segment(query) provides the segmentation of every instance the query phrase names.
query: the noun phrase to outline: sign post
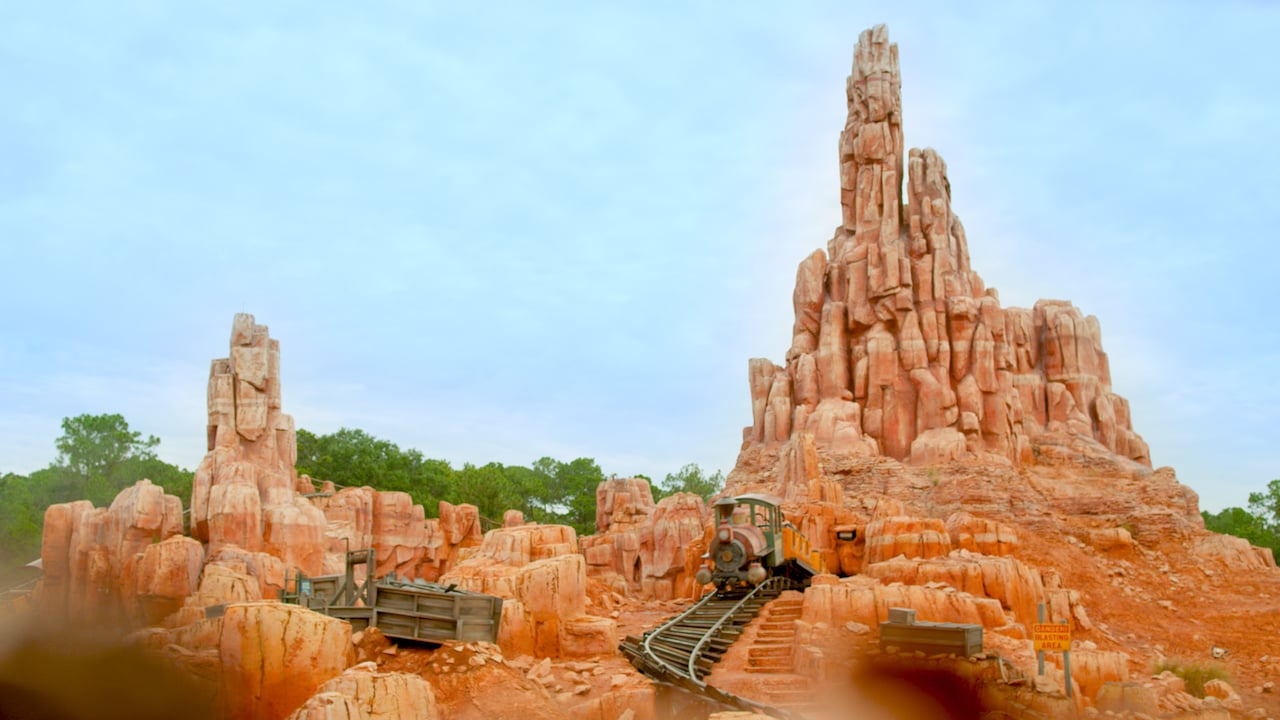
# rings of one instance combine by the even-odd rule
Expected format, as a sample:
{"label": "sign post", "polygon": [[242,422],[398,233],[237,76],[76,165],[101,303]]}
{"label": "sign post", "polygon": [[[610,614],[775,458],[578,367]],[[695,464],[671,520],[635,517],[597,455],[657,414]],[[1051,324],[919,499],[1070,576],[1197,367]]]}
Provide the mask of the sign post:
{"label": "sign post", "polygon": [[1033,638],[1034,648],[1037,653],[1039,674],[1044,675],[1044,662],[1043,655],[1044,651],[1063,652],[1063,665],[1065,677],[1065,692],[1068,698],[1072,696],[1070,662],[1071,630],[1067,620],[1060,623],[1043,623],[1043,603],[1040,607],[1040,622],[1033,625]]}

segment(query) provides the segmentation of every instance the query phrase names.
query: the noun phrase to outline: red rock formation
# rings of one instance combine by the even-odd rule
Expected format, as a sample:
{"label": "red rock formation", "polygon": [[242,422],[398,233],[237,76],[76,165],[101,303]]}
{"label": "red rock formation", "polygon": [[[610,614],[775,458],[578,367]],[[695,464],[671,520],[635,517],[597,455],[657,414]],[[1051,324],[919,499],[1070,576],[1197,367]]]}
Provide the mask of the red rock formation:
{"label": "red rock formation", "polygon": [[1017,533],[1011,526],[994,521],[976,517],[967,512],[957,512],[948,517],[945,524],[946,530],[950,537],[952,547],[986,555],[1001,556],[1011,554],[1017,547]]}
{"label": "red rock formation", "polygon": [[981,624],[991,630],[1005,626],[1007,620],[998,600],[975,596],[949,588],[928,587],[896,583],[885,585],[865,576],[855,576],[835,582],[820,577],[805,593],[801,620],[812,625],[824,623],[829,627],[840,627],[850,622],[872,627],[888,619],[888,607],[909,607],[917,610],[919,620]]}
{"label": "red rock formation", "polygon": [[193,481],[191,523],[193,537],[209,544],[211,552],[225,545],[236,545],[250,552],[264,550],[311,575],[323,572],[326,522],[322,512],[297,496],[296,441],[293,418],[281,410],[279,341],[270,338],[266,326],[256,325],[252,315],[236,314],[230,340],[230,357],[212,361],[208,390],[208,453],[197,468]]}
{"label": "red rock formation", "polygon": [[222,621],[218,645],[221,674],[220,690],[221,714],[229,718],[252,718],[256,720],[281,720],[305,702],[321,684],[335,677],[351,664],[350,624],[297,606],[261,602],[228,606]]}
{"label": "red rock formation", "polygon": [[137,612],[138,565],[145,549],[182,531],[182,507],[179,498],[165,494],[161,488],[144,479],[118,493],[109,508],[94,508],[87,500],[52,506],[46,510],[46,526],[42,546],[42,563],[46,569],[47,578],[41,591],[41,602],[56,613],[68,613],[81,619],[131,620]]}
{"label": "red rock formation", "polygon": [[[911,149],[904,160],[898,55],[883,25],[861,33],[847,87],[848,117],[839,145],[842,222],[825,251],[816,251],[799,264],[793,298],[795,317],[792,342],[783,368],[758,358],[748,364],[754,422],[744,432],[744,449],[777,447],[810,432],[823,452],[852,458],[880,454],[918,464],[937,464],[986,452],[1022,463],[1032,460],[1032,443],[1046,433],[1090,439],[1100,450],[1150,465],[1146,444],[1133,432],[1127,401],[1112,392],[1108,358],[1102,350],[1099,323],[1064,301],[1042,300],[1031,310],[1003,307],[970,266],[965,231],[953,211],[945,163],[933,149]],[[900,195],[906,178],[907,198]]]}
{"label": "red rock formation", "polygon": [[[1040,572],[1012,558],[987,557],[960,550],[947,556],[915,561],[902,558],[897,558],[868,565],[864,573],[885,583],[900,582],[910,585],[932,585],[941,583],[974,596],[999,600],[1002,608],[1012,613],[1015,621],[1023,625],[1028,638],[1032,622],[1036,622],[1038,604],[1046,601],[1047,593]],[[1066,612],[1055,617],[1070,617],[1069,603]]]}
{"label": "red rock formation", "polygon": [[875,519],[865,529],[866,547],[866,561],[868,565],[890,559],[900,555],[910,558],[929,558],[947,555],[951,551],[950,538],[942,520],[900,516]]}
{"label": "red rock formation", "polygon": [[702,563],[701,556],[706,550],[704,535],[709,518],[705,502],[696,495],[681,493],[665,498],[655,506],[648,481],[638,478],[613,478],[600,484],[597,490],[597,534],[583,539],[582,546],[590,575],[604,581],[617,591],[644,599],[669,600],[675,598],[696,597],[700,591],[693,578]]}
{"label": "red rock formation", "polygon": [[137,619],[140,625],[155,625],[182,606],[185,599],[197,589],[204,557],[204,549],[198,541],[182,536],[173,536],[160,543],[148,546],[144,551],[138,564],[136,593],[137,605]]}
{"label": "red rock formation", "polygon": [[[614,620],[586,615],[586,561],[577,551],[574,530],[561,526],[526,525],[520,527],[496,529],[487,533],[483,544],[439,580],[443,583],[455,583],[464,588],[505,598],[498,642],[506,655],[526,654],[541,657],[580,657],[612,652],[618,642]],[[538,561],[532,558],[548,553],[557,553]]]}
{"label": "red rock formation", "polygon": [[340,675],[326,682],[300,707],[289,716],[290,720],[435,720],[440,717],[434,693],[430,684],[417,675],[401,672],[381,673],[374,662],[366,662],[351,667]]}

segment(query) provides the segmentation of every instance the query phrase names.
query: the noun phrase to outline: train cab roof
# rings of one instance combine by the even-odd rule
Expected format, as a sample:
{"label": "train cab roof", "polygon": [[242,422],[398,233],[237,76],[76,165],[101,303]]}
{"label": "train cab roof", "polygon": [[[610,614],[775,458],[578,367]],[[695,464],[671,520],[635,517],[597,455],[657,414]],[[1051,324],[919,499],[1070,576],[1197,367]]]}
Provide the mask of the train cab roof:
{"label": "train cab roof", "polygon": [[769,504],[773,506],[780,507],[783,501],[780,497],[774,495],[763,493],[749,493],[732,497],[722,497],[714,503],[713,507],[735,506],[744,502]]}

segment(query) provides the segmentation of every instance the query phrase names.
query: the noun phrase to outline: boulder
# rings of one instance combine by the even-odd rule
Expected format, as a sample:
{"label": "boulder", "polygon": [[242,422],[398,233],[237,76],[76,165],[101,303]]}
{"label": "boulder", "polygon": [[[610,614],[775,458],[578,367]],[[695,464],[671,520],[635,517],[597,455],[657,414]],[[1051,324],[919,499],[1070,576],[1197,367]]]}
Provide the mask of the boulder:
{"label": "boulder", "polygon": [[276,603],[256,602],[228,606],[222,619],[218,648],[220,667],[220,711],[224,717],[278,720],[286,717],[301,705],[324,683],[340,673],[351,664],[350,624],[297,606]]}
{"label": "boulder", "polygon": [[1142,714],[1151,717],[1156,717],[1161,714],[1155,690],[1137,683],[1113,681],[1104,683],[1095,695],[1095,707],[1101,712],[1126,713]]}
{"label": "boulder", "polygon": [[364,720],[437,720],[440,716],[431,685],[420,676],[401,672],[385,673],[379,671],[374,662],[364,662],[350,668],[338,676],[322,684],[314,695],[290,717],[295,719],[322,720],[349,718]]}
{"label": "boulder", "polygon": [[147,547],[138,565],[136,578],[137,620],[139,625],[155,625],[182,606],[185,599],[197,590],[204,556],[204,548],[199,542],[184,536],[173,536],[159,543]]}

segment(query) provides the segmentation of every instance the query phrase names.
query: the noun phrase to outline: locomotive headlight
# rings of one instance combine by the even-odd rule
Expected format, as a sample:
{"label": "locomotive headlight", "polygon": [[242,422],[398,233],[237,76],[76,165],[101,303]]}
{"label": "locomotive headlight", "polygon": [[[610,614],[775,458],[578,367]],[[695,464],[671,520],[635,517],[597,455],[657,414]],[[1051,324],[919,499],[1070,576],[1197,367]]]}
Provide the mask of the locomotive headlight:
{"label": "locomotive headlight", "polygon": [[704,567],[699,569],[695,575],[695,581],[700,585],[705,585],[711,582],[711,572],[706,568]]}
{"label": "locomotive headlight", "polygon": [[753,585],[757,585],[763,581],[766,577],[766,572],[762,566],[758,563],[752,563],[747,572],[746,578],[749,583]]}
{"label": "locomotive headlight", "polygon": [[727,542],[730,540],[731,534],[730,530],[727,528],[721,528],[718,533],[718,538],[720,542]]}

